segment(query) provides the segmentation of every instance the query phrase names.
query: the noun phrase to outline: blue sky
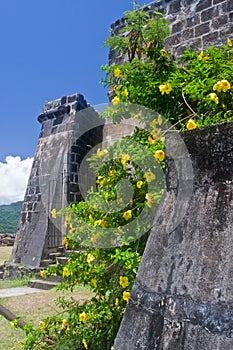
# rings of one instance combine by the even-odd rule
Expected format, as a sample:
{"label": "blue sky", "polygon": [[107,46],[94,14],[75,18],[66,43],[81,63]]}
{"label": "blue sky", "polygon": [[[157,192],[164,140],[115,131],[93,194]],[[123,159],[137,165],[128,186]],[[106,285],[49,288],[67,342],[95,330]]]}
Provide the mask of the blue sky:
{"label": "blue sky", "polygon": [[[0,131],[0,184],[9,171],[6,165],[10,162],[15,164],[14,172],[19,168],[18,159],[13,163],[14,158],[19,156],[22,161],[34,156],[41,125],[37,121],[37,117],[41,110],[44,103],[62,96],[78,92],[83,94],[91,105],[107,102],[107,92],[99,82],[103,75],[100,69],[101,65],[108,63],[108,49],[103,47],[104,39],[109,35],[111,23],[121,17],[124,11],[133,9],[132,0],[91,0],[87,1],[75,0],[1,0],[0,5],[0,39],[1,44],[0,67],[0,100],[1,104],[0,111],[1,118]],[[148,1],[138,1],[139,5],[150,2]],[[28,175],[24,168],[24,177]],[[0,205],[1,203],[1,188],[0,190]]]}

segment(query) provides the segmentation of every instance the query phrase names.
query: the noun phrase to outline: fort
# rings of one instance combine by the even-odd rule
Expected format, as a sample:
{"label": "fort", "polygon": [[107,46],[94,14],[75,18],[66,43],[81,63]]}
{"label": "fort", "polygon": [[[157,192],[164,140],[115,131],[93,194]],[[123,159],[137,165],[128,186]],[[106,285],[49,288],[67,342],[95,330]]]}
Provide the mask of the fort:
{"label": "fort", "polygon": [[[75,114],[84,109],[90,107],[81,94],[73,94],[45,104],[43,111],[37,118],[42,127],[30,176],[25,196],[15,243],[12,256],[12,261],[31,267],[38,267],[42,258],[47,256],[49,252],[62,244],[62,239],[65,233],[55,227],[47,213],[54,207],[59,208],[70,202],[79,200],[80,196],[78,180],[78,171],[81,160],[87,151],[86,144],[99,144],[103,135],[103,121],[101,121],[98,130],[88,131],[88,136],[78,140],[80,134],[76,132],[80,126],[79,117],[71,119]],[[200,51],[211,45],[217,46],[226,43],[226,39],[233,31],[233,2],[229,0],[162,0],[152,2],[147,5],[147,10],[156,10],[165,14],[166,18],[170,23],[171,34],[166,41],[166,47],[176,55],[180,55],[184,50],[190,47]],[[123,17],[112,24],[111,28],[116,34],[124,25]],[[110,64],[122,62],[122,57],[118,57],[114,52],[110,50],[109,59]],[[74,144],[67,145],[67,133],[72,134],[76,133],[77,139],[73,140]],[[61,168],[54,167],[49,169],[49,165],[56,158]],[[40,173],[42,165],[50,172],[45,175]],[[52,146],[47,144],[49,136],[54,136]],[[44,198],[40,198],[43,191]],[[95,118],[99,118],[94,112]],[[56,204],[52,201],[56,198]],[[74,119],[77,123],[75,126]]]}
{"label": "fort", "polygon": [[[217,349],[232,350],[233,319],[232,302],[233,277],[232,272],[233,251],[232,247],[233,209],[232,179],[233,169],[232,155],[233,146],[232,141],[233,123],[222,123],[184,133],[182,136],[189,153],[185,157],[175,142],[174,133],[166,142],[169,150],[176,149],[176,158],[167,152],[167,190],[165,194],[162,208],[158,211],[114,346],[114,350],[141,350],[145,349],[174,350]],[[12,256],[12,261],[31,268],[39,267],[41,259],[61,244],[65,234],[59,225],[55,226],[51,218],[51,211],[54,206],[58,209],[70,202],[81,200],[81,189],[85,184],[87,174],[80,173],[80,165],[90,147],[96,147],[104,141],[109,142],[114,139],[113,129],[99,118],[98,111],[88,104],[81,94],[73,94],[51,102],[45,105],[38,119],[42,127],[24,201]],[[170,23],[171,34],[166,41],[166,47],[178,56],[186,49],[190,47],[199,52],[211,45],[218,46],[226,43],[227,38],[233,34],[233,0],[160,0],[151,3],[146,7],[163,12]],[[184,207],[185,214],[173,230],[168,231],[168,222],[176,222],[177,216]],[[109,59],[110,63],[120,63],[125,59],[111,51]],[[118,32],[124,25],[124,19],[120,19],[111,25],[114,32]],[[187,176],[186,159],[191,162],[193,170],[192,179]],[[119,123],[117,134],[124,135],[125,126]],[[182,197],[177,195],[182,184]],[[190,197],[190,181],[192,181],[192,192]],[[132,131],[129,126],[127,133]]]}

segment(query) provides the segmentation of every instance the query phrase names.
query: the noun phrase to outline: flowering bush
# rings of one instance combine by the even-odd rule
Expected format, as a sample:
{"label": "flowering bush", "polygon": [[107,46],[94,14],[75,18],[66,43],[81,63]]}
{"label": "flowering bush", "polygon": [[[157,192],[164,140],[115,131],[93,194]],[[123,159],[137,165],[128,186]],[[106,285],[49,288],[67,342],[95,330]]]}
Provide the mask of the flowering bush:
{"label": "flowering bush", "polygon": [[[177,60],[163,46],[163,41],[168,33],[168,25],[161,14],[153,12],[152,17],[142,9],[135,12],[126,12],[126,27],[117,35],[112,35],[105,43],[123,55],[128,55],[128,61],[121,65],[103,66],[107,76],[104,82],[111,90],[112,106],[106,113],[115,122],[119,122],[122,117],[131,117],[151,126],[148,130],[136,128],[133,135],[125,138],[108,149],[99,149],[89,160],[91,168],[98,169],[96,177],[97,191],[89,190],[88,201],[75,204],[57,213],[55,209],[51,213],[55,221],[57,215],[64,215],[68,234],[64,240],[65,248],[74,249],[66,266],[61,266],[41,272],[41,276],[45,277],[54,272],[65,280],[59,288],[73,290],[77,284],[83,284],[93,292],[93,298],[82,305],[75,301],[68,301],[63,298],[56,300],[62,310],[61,314],[41,321],[38,327],[26,326],[27,335],[23,349],[70,349],[111,350],[130,292],[145,245],[150,225],[134,223],[134,232],[127,228],[142,213],[147,216],[150,209],[155,212],[162,194],[163,183],[158,182],[157,171],[153,164],[145,171],[137,162],[149,163],[145,152],[134,147],[135,142],[143,146],[162,168],[165,166],[165,153],[164,140],[160,132],[161,124],[161,115],[178,129],[186,128],[190,130],[213,123],[232,120],[233,112],[233,73],[232,69],[233,51],[231,40],[226,45],[219,48],[211,47],[199,53],[189,49]],[[147,108],[158,113],[156,119],[149,119],[147,114],[131,114],[125,105],[123,111],[121,102],[133,103]],[[129,179],[131,186],[131,197],[126,196],[129,191],[124,179]],[[150,192],[151,184],[155,190]]]}

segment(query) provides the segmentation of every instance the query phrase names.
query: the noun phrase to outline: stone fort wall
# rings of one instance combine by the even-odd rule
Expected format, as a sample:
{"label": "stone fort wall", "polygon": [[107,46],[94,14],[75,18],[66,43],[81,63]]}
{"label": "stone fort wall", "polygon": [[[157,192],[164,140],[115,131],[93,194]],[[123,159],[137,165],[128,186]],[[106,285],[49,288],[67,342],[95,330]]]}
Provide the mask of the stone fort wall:
{"label": "stone fort wall", "polygon": [[[107,139],[115,137],[111,130],[101,124],[98,130],[84,135],[81,131],[83,122],[81,123],[78,118],[75,124],[68,122],[69,118],[89,106],[82,95],[74,94],[54,101],[44,106],[43,113],[37,118],[42,126],[33,165],[26,192],[18,230],[11,260],[29,267],[38,267],[41,259],[52,248],[62,244],[62,237],[63,233],[56,229],[47,214],[53,208],[64,207],[63,197],[72,202],[78,200],[80,195],[77,177],[80,162],[86,152],[87,143],[93,146],[99,143],[102,136]],[[226,43],[227,37],[233,37],[233,0],[158,0],[147,5],[147,10],[156,10],[164,13],[170,22],[171,34],[166,43],[166,48],[179,56],[185,49],[191,47],[199,51],[211,45],[217,46]],[[79,131],[82,138],[77,139],[66,155],[66,138],[63,131]],[[111,51],[109,57],[109,63],[122,63],[122,57]],[[118,19],[110,28],[117,33],[124,25],[124,19]],[[44,164],[45,174],[41,176],[41,164]],[[52,144],[48,143],[51,135],[55,136]],[[122,130],[118,130],[118,134],[124,131],[126,126],[122,126]],[[60,167],[54,167],[54,163],[65,165]],[[57,198],[57,203],[53,202],[52,198]],[[42,193],[46,194],[42,201]],[[53,163],[53,168],[48,165]]]}
{"label": "stone fort wall", "polygon": [[[218,46],[225,44],[228,37],[232,37],[233,33],[233,0],[158,0],[147,5],[147,10],[155,10],[164,13],[167,20],[171,23],[170,26],[171,34],[166,41],[166,48],[171,51],[176,55],[181,55],[185,49],[192,48],[197,51],[201,51],[211,45]],[[111,30],[117,34],[124,25],[124,19],[122,18],[112,24]],[[110,63],[115,63],[117,64],[122,62],[122,56],[117,56],[115,52],[110,52]]]}

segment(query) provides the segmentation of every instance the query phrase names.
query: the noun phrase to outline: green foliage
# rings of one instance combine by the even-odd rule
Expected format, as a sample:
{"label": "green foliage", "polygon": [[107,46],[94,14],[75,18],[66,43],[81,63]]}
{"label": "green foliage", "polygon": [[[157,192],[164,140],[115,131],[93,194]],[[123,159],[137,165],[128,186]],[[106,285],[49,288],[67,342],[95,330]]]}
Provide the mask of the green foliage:
{"label": "green foliage", "polygon": [[16,233],[17,229],[18,222],[22,206],[22,202],[17,202],[7,205],[0,205],[0,233],[4,233],[2,234],[9,233]]}
{"label": "green foliage", "polygon": [[169,32],[169,26],[167,22],[162,14],[156,11],[150,11],[146,10],[146,5],[141,8],[135,3],[136,11],[128,11],[124,12],[124,27],[120,29],[119,34],[112,32],[112,35],[105,40],[105,46],[109,46],[113,50],[117,52],[118,54],[123,55],[127,54],[129,63],[135,58],[141,59],[148,49],[149,47],[150,56],[153,57],[154,48],[163,48],[164,39],[168,36]]}
{"label": "green foliage", "polygon": [[233,49],[231,45],[226,45],[219,48],[214,47],[210,47],[204,52],[198,53],[189,48],[180,58],[176,60],[167,50],[155,48],[153,59],[148,54],[144,60],[135,59],[130,63],[126,63],[120,66],[115,65],[102,67],[106,73],[106,77],[104,84],[108,85],[114,92],[115,96],[112,101],[115,106],[120,102],[127,102],[134,103],[145,106],[159,113],[173,124],[179,129],[183,127],[189,118],[195,118],[196,122],[199,126],[213,124],[217,122],[230,121],[233,115],[233,90],[232,86],[233,76],[232,68],[233,56]]}

